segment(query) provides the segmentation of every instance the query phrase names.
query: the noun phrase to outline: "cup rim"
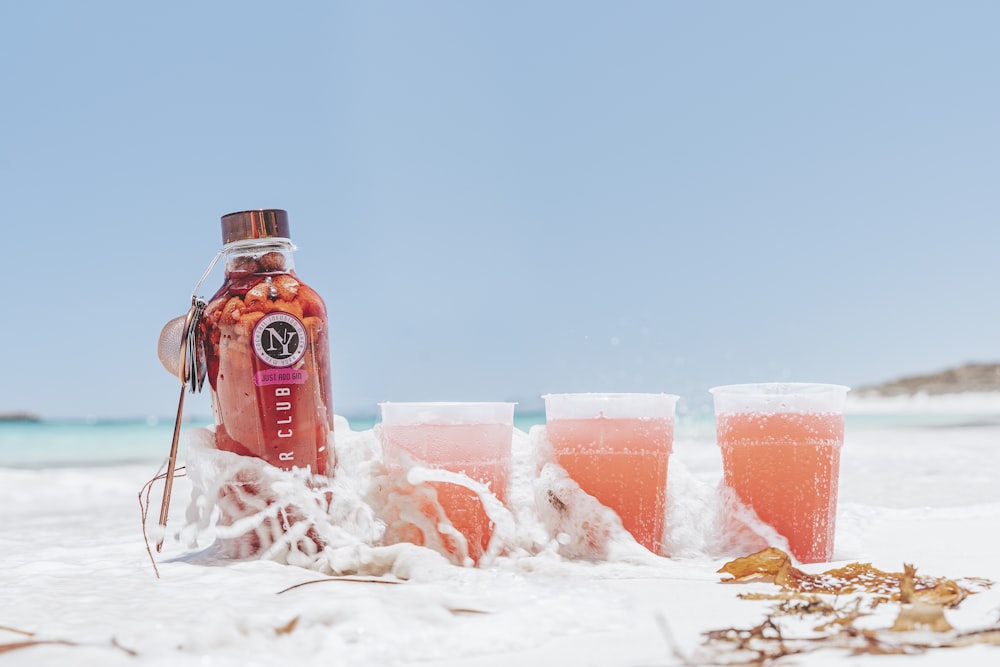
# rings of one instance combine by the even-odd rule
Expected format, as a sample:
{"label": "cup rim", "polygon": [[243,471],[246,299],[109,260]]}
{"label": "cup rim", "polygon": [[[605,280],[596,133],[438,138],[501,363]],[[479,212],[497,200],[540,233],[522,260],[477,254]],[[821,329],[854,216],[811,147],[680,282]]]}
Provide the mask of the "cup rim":
{"label": "cup rim", "polygon": [[381,401],[376,404],[380,407],[384,405],[401,406],[432,406],[436,407],[447,406],[508,406],[506,405],[516,406],[518,402],[498,401]]}
{"label": "cup rim", "polygon": [[555,393],[542,395],[545,407],[546,420],[562,419],[625,418],[665,418],[674,419],[676,412],[676,405],[681,396],[674,394],[661,393],[615,392],[604,393],[596,392],[580,392],[578,393]]}
{"label": "cup rim", "polygon": [[758,382],[723,385],[713,387],[708,390],[712,395],[750,396],[754,395],[773,397],[811,395],[830,393],[846,394],[852,389],[845,385],[810,382]]}
{"label": "cup rim", "polygon": [[540,395],[542,399],[575,397],[592,399],[597,400],[604,399],[609,401],[622,399],[637,398],[665,397],[667,398],[680,399],[679,395],[662,392],[559,392],[555,393],[549,393]]}
{"label": "cup rim", "polygon": [[749,412],[768,414],[789,413],[843,413],[849,388],[843,385],[796,382],[768,382],[725,385],[710,389],[713,399],[716,415]]}
{"label": "cup rim", "polygon": [[379,403],[381,422],[400,425],[435,424],[513,424],[513,418],[516,402],[465,401],[420,401],[404,402],[384,401]]}

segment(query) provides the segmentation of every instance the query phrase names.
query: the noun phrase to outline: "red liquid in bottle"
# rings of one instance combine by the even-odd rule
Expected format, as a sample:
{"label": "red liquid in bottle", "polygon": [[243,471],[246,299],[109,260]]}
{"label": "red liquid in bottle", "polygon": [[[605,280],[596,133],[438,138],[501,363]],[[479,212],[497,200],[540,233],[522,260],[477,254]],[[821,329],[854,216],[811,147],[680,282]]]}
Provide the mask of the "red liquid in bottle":
{"label": "red liquid in bottle", "polygon": [[272,246],[241,251],[230,261],[223,286],[210,301],[201,323],[216,423],[216,446],[221,450],[258,457],[281,469],[308,468],[316,474],[327,475],[331,456],[328,441],[333,419],[326,307],[317,293],[297,278],[284,251],[292,246]]}

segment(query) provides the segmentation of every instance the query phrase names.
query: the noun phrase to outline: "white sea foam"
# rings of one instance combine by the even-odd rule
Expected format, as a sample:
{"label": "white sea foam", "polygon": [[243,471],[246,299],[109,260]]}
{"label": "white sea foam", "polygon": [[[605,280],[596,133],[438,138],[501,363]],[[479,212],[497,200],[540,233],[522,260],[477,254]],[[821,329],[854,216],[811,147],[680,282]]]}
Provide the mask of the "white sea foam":
{"label": "white sea foam", "polygon": [[[299,470],[284,472],[255,459],[215,450],[210,429],[189,431],[187,470],[194,491],[187,510],[187,523],[177,537],[191,546],[214,541],[213,558],[259,558],[338,575],[403,576],[394,560],[407,550],[393,546],[405,541],[415,542],[457,565],[474,565],[465,537],[452,526],[436,495],[433,482],[462,486],[477,495],[494,528],[480,565],[484,567],[550,553],[563,559],[642,564],[667,568],[671,562],[648,552],[624,529],[616,513],[582,490],[552,459],[544,427],[534,427],[528,434],[515,429],[512,457],[517,463],[507,508],[488,487],[457,472],[414,465],[406,470],[383,465],[375,431],[355,432],[340,418],[335,429],[336,468],[332,479],[310,476]],[[665,536],[664,553],[691,558],[717,558],[744,554],[769,545],[788,547],[783,538],[737,501],[727,489],[695,481],[680,459],[671,463],[670,529]]]}

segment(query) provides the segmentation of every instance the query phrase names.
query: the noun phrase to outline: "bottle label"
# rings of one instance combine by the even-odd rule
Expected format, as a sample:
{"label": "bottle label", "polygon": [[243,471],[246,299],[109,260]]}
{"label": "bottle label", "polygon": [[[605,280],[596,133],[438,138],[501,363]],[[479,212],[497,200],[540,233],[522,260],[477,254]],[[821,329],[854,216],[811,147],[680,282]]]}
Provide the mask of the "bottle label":
{"label": "bottle label", "polygon": [[260,360],[272,367],[285,368],[293,365],[302,359],[306,351],[308,342],[305,328],[302,322],[294,315],[284,312],[272,312],[261,319],[253,329],[253,348],[256,355]]}
{"label": "bottle label", "polygon": [[303,369],[270,369],[255,372],[253,379],[255,386],[286,385],[298,385],[305,384],[309,378],[308,372]]}

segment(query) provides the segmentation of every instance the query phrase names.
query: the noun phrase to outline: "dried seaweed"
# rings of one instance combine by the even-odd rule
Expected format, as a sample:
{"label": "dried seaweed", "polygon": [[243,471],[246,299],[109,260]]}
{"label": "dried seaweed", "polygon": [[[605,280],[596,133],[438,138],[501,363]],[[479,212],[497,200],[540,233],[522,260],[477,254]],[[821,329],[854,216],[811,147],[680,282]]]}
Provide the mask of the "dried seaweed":
{"label": "dried seaweed", "polygon": [[856,593],[868,593],[875,605],[885,602],[926,602],[956,609],[969,594],[991,587],[992,582],[981,578],[967,578],[954,580],[941,577],[917,576],[915,568],[907,564],[902,573],[885,572],[867,563],[854,563],[818,574],[809,574],[793,566],[791,558],[780,549],[771,547],[725,564],[718,572],[730,575],[732,579],[723,579],[723,583],[742,583],[754,581],[771,581],[785,590],[801,594],[841,595]]}
{"label": "dried seaweed", "polygon": [[300,618],[299,616],[295,616],[287,623],[275,628],[276,635],[282,635],[291,634],[296,628],[299,622]]}
{"label": "dried seaweed", "polygon": [[[852,654],[918,654],[931,650],[969,646],[975,644],[1000,645],[1000,623],[973,630],[957,631],[946,618],[945,610],[957,608],[968,596],[989,588],[993,582],[975,577],[956,579],[918,575],[915,567],[906,564],[902,572],[883,572],[870,564],[854,563],[818,574],[809,574],[793,566],[791,558],[780,549],[770,548],[727,563],[718,571],[728,576],[723,583],[770,582],[781,588],[777,593],[743,593],[740,599],[774,601],[774,605],[761,623],[749,628],[727,628],[706,632],[703,648],[707,654],[699,657],[702,664],[733,665],[763,665],[784,657],[823,650],[841,650]],[[899,604],[899,610],[892,625],[884,628],[861,628],[856,622],[883,604]],[[814,623],[808,628],[794,619],[809,619]]]}

